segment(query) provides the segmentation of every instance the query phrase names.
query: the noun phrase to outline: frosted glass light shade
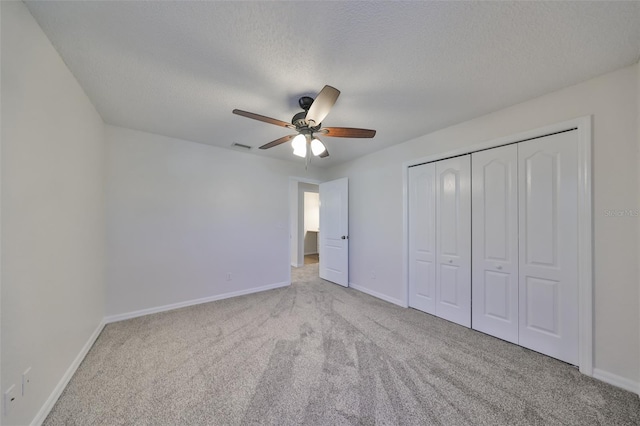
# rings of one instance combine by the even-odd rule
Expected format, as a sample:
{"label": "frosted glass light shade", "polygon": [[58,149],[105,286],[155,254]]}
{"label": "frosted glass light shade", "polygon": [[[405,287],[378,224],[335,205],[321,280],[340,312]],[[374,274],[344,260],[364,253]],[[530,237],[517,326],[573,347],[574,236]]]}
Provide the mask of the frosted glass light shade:
{"label": "frosted glass light shade", "polygon": [[317,156],[323,153],[326,149],[326,148],[322,142],[318,139],[314,138],[311,142],[311,149],[314,156]]}
{"label": "frosted glass light shade", "polygon": [[298,149],[294,149],[293,154],[295,155],[303,158],[306,157],[306,146],[301,147],[303,148]]}
{"label": "frosted glass light shade", "polygon": [[295,155],[303,158],[306,157],[307,151],[307,146],[306,138],[303,134],[299,134],[293,138],[292,143],[291,143],[294,150],[293,153]]}
{"label": "frosted glass light shade", "polygon": [[293,138],[292,143],[291,143],[294,150],[302,150],[306,151],[306,138],[303,134],[299,134]]}

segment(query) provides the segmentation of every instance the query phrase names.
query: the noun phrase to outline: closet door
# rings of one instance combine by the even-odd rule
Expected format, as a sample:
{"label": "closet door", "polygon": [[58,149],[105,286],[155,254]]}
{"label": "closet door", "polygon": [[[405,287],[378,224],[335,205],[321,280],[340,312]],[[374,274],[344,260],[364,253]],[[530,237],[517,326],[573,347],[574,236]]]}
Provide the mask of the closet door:
{"label": "closet door", "polygon": [[435,162],[412,167],[409,170],[409,294],[409,306],[431,314],[435,314],[435,279],[436,275],[435,258],[436,232],[436,199]]}
{"label": "closet door", "polygon": [[471,327],[471,276],[470,272],[471,240],[470,154],[436,162],[436,266],[436,315],[467,327]]}
{"label": "closet door", "polygon": [[519,204],[519,343],[523,346],[573,364],[578,365],[578,305],[577,258],[577,132],[570,131],[518,144]]}
{"label": "closet door", "polygon": [[472,230],[472,328],[513,343],[518,343],[518,195],[517,174],[518,152],[516,144],[472,153],[472,203],[473,207]]}

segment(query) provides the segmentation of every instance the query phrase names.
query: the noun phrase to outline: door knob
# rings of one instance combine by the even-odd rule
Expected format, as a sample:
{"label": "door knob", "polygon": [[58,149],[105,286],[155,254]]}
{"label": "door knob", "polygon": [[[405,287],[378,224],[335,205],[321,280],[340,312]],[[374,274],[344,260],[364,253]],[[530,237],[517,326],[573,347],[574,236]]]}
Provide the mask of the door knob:
{"label": "door knob", "polygon": [[450,258],[448,262],[450,263],[453,263],[453,260],[451,259]]}
{"label": "door knob", "polygon": [[348,236],[343,236],[345,235],[341,236],[341,239],[345,240],[343,239],[348,239]]}
{"label": "door knob", "polygon": [[501,265],[497,265],[496,267],[498,270],[502,270],[502,266]]}

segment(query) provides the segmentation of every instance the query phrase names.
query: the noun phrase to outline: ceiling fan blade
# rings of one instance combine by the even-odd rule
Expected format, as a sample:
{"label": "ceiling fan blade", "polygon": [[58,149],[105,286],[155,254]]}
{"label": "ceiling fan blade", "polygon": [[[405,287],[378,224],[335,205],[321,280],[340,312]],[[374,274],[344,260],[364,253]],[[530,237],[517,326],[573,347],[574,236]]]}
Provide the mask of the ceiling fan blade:
{"label": "ceiling fan blade", "polygon": [[327,127],[319,130],[318,132],[330,137],[357,138],[373,138],[377,132],[374,130],[356,128],[334,127]]}
{"label": "ceiling fan blade", "polygon": [[234,114],[257,120],[271,124],[277,125],[282,127],[295,128],[292,124],[279,120],[261,115],[241,110],[235,109],[231,112]]}
{"label": "ceiling fan blade", "polygon": [[325,158],[329,156],[328,148],[327,150],[326,148],[326,144],[325,147],[325,151],[320,154],[319,157],[321,158]]}
{"label": "ceiling fan blade", "polygon": [[282,137],[266,144],[259,147],[259,149],[268,149],[289,141],[295,137],[297,135],[288,135],[283,137]]}
{"label": "ceiling fan blade", "polygon": [[340,94],[340,91],[331,86],[325,85],[311,105],[306,115],[306,120],[311,127],[318,126],[326,117]]}

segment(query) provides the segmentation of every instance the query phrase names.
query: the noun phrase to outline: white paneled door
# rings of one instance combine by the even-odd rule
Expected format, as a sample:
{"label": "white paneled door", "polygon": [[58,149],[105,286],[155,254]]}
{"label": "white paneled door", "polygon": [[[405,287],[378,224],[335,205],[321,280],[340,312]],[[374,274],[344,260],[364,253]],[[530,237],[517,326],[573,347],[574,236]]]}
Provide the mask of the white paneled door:
{"label": "white paneled door", "polygon": [[435,296],[436,282],[436,188],[435,163],[429,163],[409,168],[409,226],[410,230],[409,239],[409,306],[431,314],[436,314],[436,300]]}
{"label": "white paneled door", "polygon": [[467,327],[471,327],[471,220],[470,155],[461,156],[435,162],[436,183],[436,314],[443,318]]}
{"label": "white paneled door", "polygon": [[472,153],[472,204],[473,208],[472,229],[472,328],[513,343],[518,343],[518,181],[517,169],[518,159],[518,149],[516,144]]}
{"label": "white paneled door", "polygon": [[567,131],[508,145],[484,150],[461,156],[410,167],[408,173],[409,306],[539,352],[575,365],[579,364],[578,201],[579,186],[578,131]]}
{"label": "white paneled door", "polygon": [[320,227],[319,231],[320,243],[319,270],[320,277],[324,279],[346,287],[348,286],[348,252],[349,248],[348,241],[348,178],[344,178],[319,184],[320,210]]}
{"label": "white paneled door", "polygon": [[578,189],[577,132],[569,131],[518,144],[519,204],[519,343],[523,346],[573,364],[578,365],[578,249],[577,245]]}

